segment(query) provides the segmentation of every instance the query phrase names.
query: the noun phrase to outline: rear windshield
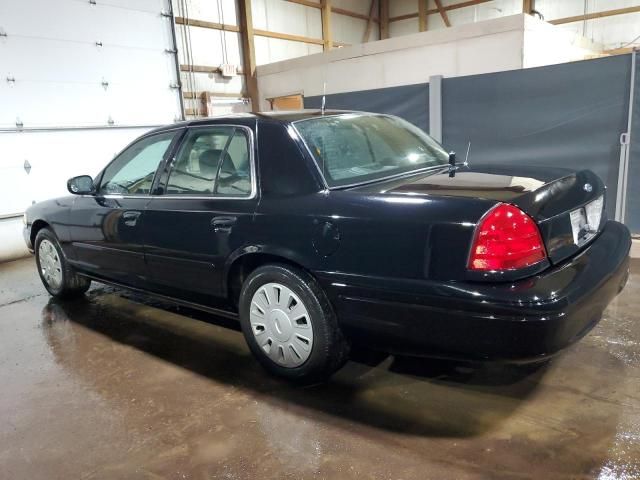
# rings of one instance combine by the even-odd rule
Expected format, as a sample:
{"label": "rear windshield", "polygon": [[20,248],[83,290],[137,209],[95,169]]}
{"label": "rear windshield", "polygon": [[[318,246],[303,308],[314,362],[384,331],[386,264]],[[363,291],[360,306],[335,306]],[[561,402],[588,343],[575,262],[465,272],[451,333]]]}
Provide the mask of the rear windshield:
{"label": "rear windshield", "polygon": [[442,165],[448,163],[448,155],[439,144],[420,129],[399,118],[385,115],[355,114],[344,114],[335,116],[319,117],[295,122],[295,126],[311,152],[329,187],[338,187],[372,181],[433,166]]}

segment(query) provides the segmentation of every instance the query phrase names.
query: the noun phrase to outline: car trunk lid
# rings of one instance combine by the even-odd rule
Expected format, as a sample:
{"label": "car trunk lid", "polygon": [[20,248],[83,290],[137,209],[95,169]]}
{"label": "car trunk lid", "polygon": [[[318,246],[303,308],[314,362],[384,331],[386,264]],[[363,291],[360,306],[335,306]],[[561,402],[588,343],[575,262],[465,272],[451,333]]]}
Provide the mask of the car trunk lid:
{"label": "car trunk lid", "polygon": [[[605,188],[602,182],[593,172],[586,170],[575,172],[567,169],[541,167],[477,165],[469,168],[463,167],[450,176],[447,165],[441,170],[425,172],[351,188],[364,192],[384,194],[453,196],[493,200],[515,205],[534,219],[539,227],[550,261],[555,264],[573,255],[593,239],[604,225],[604,198]],[[594,220],[598,225],[590,225]]]}

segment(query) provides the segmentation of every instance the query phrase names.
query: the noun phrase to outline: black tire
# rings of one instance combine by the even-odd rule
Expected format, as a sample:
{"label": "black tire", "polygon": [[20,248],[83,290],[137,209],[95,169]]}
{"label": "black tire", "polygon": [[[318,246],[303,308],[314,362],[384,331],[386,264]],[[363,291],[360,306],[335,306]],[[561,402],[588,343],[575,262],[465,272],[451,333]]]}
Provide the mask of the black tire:
{"label": "black tire", "polygon": [[[333,309],[324,292],[314,278],[304,270],[283,264],[268,264],[258,268],[249,275],[243,284],[239,300],[240,322],[244,336],[252,353],[266,370],[273,374],[296,382],[307,383],[321,382],[326,380],[347,362],[349,351],[349,346],[340,329]],[[301,365],[293,367],[283,367],[270,358],[257,342],[250,321],[251,304],[255,293],[262,287],[270,283],[280,284],[291,290],[302,302],[308,313],[311,328],[313,332],[313,341],[308,358]]]}
{"label": "black tire", "polygon": [[[66,259],[55,234],[48,228],[43,228],[37,233],[34,245],[35,253],[38,272],[45,289],[53,296],[57,298],[71,298],[83,295],[89,289],[91,282],[89,279],[79,276],[69,264]],[[44,274],[41,261],[40,246],[44,241],[53,246],[59,259],[60,267],[61,280],[58,285],[48,281]]]}

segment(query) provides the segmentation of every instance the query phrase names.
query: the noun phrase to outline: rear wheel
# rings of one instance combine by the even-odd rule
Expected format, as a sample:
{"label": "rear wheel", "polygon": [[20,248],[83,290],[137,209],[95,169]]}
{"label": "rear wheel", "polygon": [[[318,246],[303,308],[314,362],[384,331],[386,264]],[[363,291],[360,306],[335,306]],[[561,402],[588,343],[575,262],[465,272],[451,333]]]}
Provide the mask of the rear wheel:
{"label": "rear wheel", "polygon": [[42,228],[36,236],[35,245],[36,261],[40,277],[43,284],[47,290],[52,296],[60,298],[68,298],[84,294],[90,286],[91,281],[76,274],[65,258],[55,234],[49,228]]}
{"label": "rear wheel", "polygon": [[274,374],[288,379],[309,382],[324,380],[345,364],[348,357],[348,345],[339,328],[332,308],[324,293],[313,277],[304,271],[287,265],[272,264],[260,267],[253,271],[243,284],[239,304],[241,326],[246,340],[252,352],[265,369]]}

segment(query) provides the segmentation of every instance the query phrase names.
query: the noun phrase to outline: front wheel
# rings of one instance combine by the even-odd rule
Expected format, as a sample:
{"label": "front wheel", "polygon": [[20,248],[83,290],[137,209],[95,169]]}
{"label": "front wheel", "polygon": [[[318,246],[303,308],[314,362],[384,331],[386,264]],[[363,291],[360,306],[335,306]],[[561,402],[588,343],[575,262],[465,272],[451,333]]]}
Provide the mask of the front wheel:
{"label": "front wheel", "polygon": [[43,284],[46,289],[52,296],[60,298],[68,298],[84,294],[90,286],[90,280],[77,275],[65,258],[57,238],[53,232],[47,228],[43,228],[37,233],[35,241],[35,249],[36,261],[40,277]]}
{"label": "front wheel", "polygon": [[300,269],[283,264],[270,264],[258,268],[252,272],[243,284],[239,302],[240,321],[243,333],[251,351],[265,369],[274,374],[288,379],[304,382],[323,381],[345,364],[348,357],[348,345],[339,328],[332,308],[323,291],[312,276]]}

